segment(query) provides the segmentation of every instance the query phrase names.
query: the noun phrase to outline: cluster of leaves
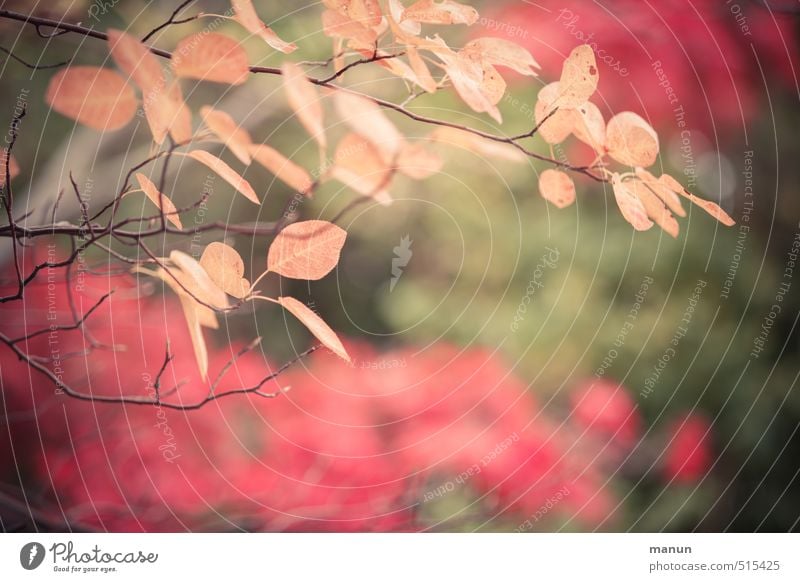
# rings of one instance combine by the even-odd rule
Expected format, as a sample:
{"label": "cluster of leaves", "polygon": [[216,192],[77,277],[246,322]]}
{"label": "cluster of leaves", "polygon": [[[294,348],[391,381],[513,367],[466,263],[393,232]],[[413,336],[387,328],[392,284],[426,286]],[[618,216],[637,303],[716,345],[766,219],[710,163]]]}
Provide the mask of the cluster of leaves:
{"label": "cluster of leaves", "polygon": [[[498,104],[507,89],[498,67],[537,77],[539,65],[527,49],[509,40],[489,37],[477,38],[455,51],[439,35],[422,36],[423,25],[472,25],[479,19],[476,9],[452,0],[420,0],[406,7],[398,0],[324,0],[323,32],[333,39],[335,73],[326,80],[308,77],[299,63],[285,62],[278,70],[256,69],[281,75],[288,104],[318,146],[321,160],[328,160],[324,100],[330,98],[337,114],[351,131],[337,141],[331,164],[324,163],[319,180],[268,144],[258,142],[229,114],[206,105],[200,108],[201,129],[193,131],[192,112],[182,98],[181,79],[239,85],[254,71],[241,44],[224,34],[206,31],[185,36],[171,53],[152,48],[126,32],[112,29],[105,34],[112,59],[127,78],[111,68],[72,65],[52,77],[45,99],[55,111],[95,129],[108,132],[128,125],[141,104],[154,142],[160,146],[170,137],[168,155],[183,155],[210,168],[252,203],[261,204],[254,188],[238,171],[205,149],[174,150],[206,140],[221,143],[243,164],[259,163],[297,192],[310,197],[318,182],[336,179],[363,197],[390,205],[390,186],[397,173],[419,181],[440,171],[444,159],[424,142],[410,142],[382,111],[383,106],[408,113],[404,108],[330,83],[354,65],[374,63],[428,94],[450,85],[467,106],[502,123]],[[426,140],[466,148],[484,155],[519,161],[531,156],[556,164],[539,175],[541,196],[561,208],[575,201],[575,185],[566,170],[577,171],[602,182],[610,182],[623,217],[637,230],[646,230],[656,224],[675,237],[679,226],[673,215],[686,216],[679,197],[684,196],[727,225],[734,223],[715,203],[695,197],[667,174],[657,178],[645,169],[655,163],[659,150],[658,135],[643,118],[632,112],[620,112],[606,123],[598,107],[588,99],[597,91],[599,73],[592,48],[581,44],[564,61],[560,79],[541,89],[535,108],[536,127],[523,136],[501,138],[450,123],[423,119],[436,125]],[[299,318],[323,344],[345,359],[349,357],[334,333],[310,308],[290,297],[263,297],[254,287],[268,272],[299,279],[319,279],[335,268],[346,234],[331,222],[308,221],[281,226],[268,252],[267,269],[249,285],[241,256],[224,243],[210,243],[199,262],[177,249],[158,259],[155,270],[138,264],[133,271],[162,279],[181,298],[202,376],[207,375],[208,357],[201,329],[218,327],[216,314],[257,299],[278,303]],[[579,169],[529,151],[518,142],[538,134],[549,144],[560,143],[572,134],[596,151],[595,162]],[[233,0],[234,21],[276,50],[290,54],[297,46],[284,41],[260,20],[250,0]],[[135,173],[139,188],[160,210],[162,227],[167,222],[182,230],[181,212],[147,175]],[[634,171],[612,172],[608,167],[608,158]],[[169,73],[161,66],[157,56],[170,58]],[[345,65],[347,54],[362,57]]]}

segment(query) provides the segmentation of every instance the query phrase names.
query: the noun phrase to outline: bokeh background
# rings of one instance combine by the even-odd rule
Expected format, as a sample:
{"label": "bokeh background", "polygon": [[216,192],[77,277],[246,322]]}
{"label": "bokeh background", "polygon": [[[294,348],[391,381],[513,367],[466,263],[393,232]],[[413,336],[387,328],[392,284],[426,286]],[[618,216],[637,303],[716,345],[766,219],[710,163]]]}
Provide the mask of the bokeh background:
{"label": "bokeh background", "polygon": [[[320,351],[298,363],[269,386],[292,388],[278,399],[233,398],[190,412],[78,402],[65,397],[5,349],[0,350],[2,397],[0,444],[0,524],[3,530],[216,531],[791,531],[800,523],[800,408],[797,319],[800,296],[792,244],[800,236],[797,50],[800,14],[796,2],[694,0],[571,2],[471,2],[482,16],[472,27],[451,27],[441,33],[453,47],[480,36],[501,36],[525,45],[542,65],[540,79],[522,78],[509,71],[502,127],[470,111],[447,90],[413,100],[410,110],[511,136],[528,130],[538,89],[560,75],[560,64],[574,46],[588,41],[604,52],[596,101],[607,118],[625,108],[648,118],[660,135],[659,169],[676,176],[695,193],[719,203],[738,223],[729,229],[693,208],[675,241],[657,230],[637,234],[621,219],[609,187],[578,179],[578,202],[562,211],[546,203],[536,191],[541,164],[507,162],[449,148],[442,172],[422,182],[395,181],[391,209],[366,203],[345,216],[348,240],[336,273],[312,284],[267,279],[268,290],[302,297],[345,339],[355,359],[351,367]],[[174,297],[156,285],[136,282],[101,252],[90,252],[79,295],[85,307],[111,287],[121,290],[91,318],[91,334],[120,348],[69,360],[65,374],[95,392],[141,394],[161,362],[168,337],[176,357],[166,374],[188,401],[208,391],[196,375],[187,333]],[[49,111],[42,97],[52,71],[32,71],[8,58],[0,65],[2,103],[13,104],[23,93],[29,106],[15,151],[23,172],[15,182],[21,212],[32,211],[28,221],[44,223],[71,170],[97,208],[119,187],[126,168],[149,152],[146,123],[103,136]],[[236,88],[201,85],[187,97],[195,109],[208,102],[230,113],[253,134],[311,170],[319,163],[314,145],[291,117],[277,79],[263,74]],[[232,314],[210,338],[212,375],[257,334],[264,337],[260,349],[242,358],[219,386],[246,386],[312,343],[304,328],[275,308]],[[3,8],[142,35],[167,18],[178,2],[3,2]],[[30,27],[0,19],[0,45],[29,61],[110,65],[104,43],[72,34],[43,40]],[[320,3],[262,2],[258,12],[281,36],[301,46],[291,60],[321,60],[330,56],[331,42],[320,31]],[[266,200],[257,217],[217,179],[203,220],[272,221],[293,192],[255,165],[244,174]],[[54,300],[60,317],[69,317],[65,282],[56,276],[32,286],[24,306],[1,306],[0,328],[15,335],[43,324]],[[341,82],[399,102],[408,94],[401,82],[368,65],[348,72]],[[298,209],[300,217],[331,219],[356,196],[332,181]],[[189,204],[204,187],[206,173],[178,161],[169,175],[169,196]],[[216,30],[243,40],[254,65],[274,65],[282,61],[230,21]],[[259,274],[268,239],[227,237]],[[203,20],[164,29],[152,42],[169,51],[186,34],[202,29]],[[163,240],[164,247],[192,251],[222,237],[219,233]],[[566,143],[552,154],[575,161],[590,159],[588,147]],[[423,139],[430,128],[389,115],[410,139]],[[226,2],[196,0],[184,12],[225,13]],[[63,332],[64,352],[84,349],[85,336]],[[78,217],[74,202],[65,196],[58,215],[66,221]],[[141,214],[142,199],[130,199],[122,211]],[[28,250],[27,266],[48,250],[40,247]],[[549,147],[536,137],[534,148],[548,154]],[[47,350],[46,337],[29,349]],[[0,113],[10,123],[13,105]]]}

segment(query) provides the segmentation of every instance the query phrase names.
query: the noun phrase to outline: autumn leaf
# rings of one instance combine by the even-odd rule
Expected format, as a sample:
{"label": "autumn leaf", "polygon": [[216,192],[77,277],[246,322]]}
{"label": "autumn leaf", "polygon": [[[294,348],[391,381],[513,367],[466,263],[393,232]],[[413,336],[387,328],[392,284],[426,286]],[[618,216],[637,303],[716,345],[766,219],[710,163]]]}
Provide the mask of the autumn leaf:
{"label": "autumn leaf", "polygon": [[606,124],[603,116],[600,110],[594,103],[588,101],[577,107],[573,112],[574,125],[573,130],[574,135],[581,141],[592,147],[595,152],[602,155],[605,151],[606,133]]}
{"label": "autumn leaf", "polygon": [[679,226],[677,221],[661,199],[639,179],[632,179],[625,182],[625,186],[641,201],[649,218],[672,237],[677,238],[679,231]]}
{"label": "autumn leaf", "polygon": [[625,165],[647,167],[651,165],[656,161],[659,150],[658,136],[651,126],[636,113],[626,111],[616,115],[609,120],[606,129],[606,147],[610,156],[615,160]]}
{"label": "autumn leaf", "polygon": [[350,133],[338,143],[334,157],[334,164],[330,171],[331,176],[340,181],[360,194],[374,198],[383,205],[389,205],[392,199],[387,190],[392,177],[392,169],[385,159],[378,147],[368,139],[356,133]]}
{"label": "autumn leaf", "polygon": [[253,144],[249,133],[243,128],[227,113],[219,110],[216,110],[209,106],[203,106],[200,111],[205,124],[240,161],[245,164],[250,164],[251,161],[250,148]]}
{"label": "autumn leaf", "polygon": [[333,93],[334,105],[339,116],[357,133],[371,142],[377,147],[387,160],[391,160],[405,144],[405,139],[395,126],[386,116],[379,106],[367,98],[342,90],[338,90]]}
{"label": "autumn leaf", "polygon": [[460,129],[442,126],[437,128],[430,133],[428,137],[434,141],[463,148],[473,152],[481,156],[497,158],[515,162],[524,162],[526,158],[525,154],[509,144],[500,143]]}
{"label": "autumn leaf", "polygon": [[371,28],[380,26],[382,21],[382,14],[378,0],[323,0],[323,4],[328,8],[338,12],[352,20]]}
{"label": "autumn leaf", "polygon": [[536,71],[540,66],[527,49],[509,40],[495,37],[482,37],[469,42],[461,51],[473,53],[483,60],[493,65],[510,68],[523,75],[530,76],[539,76]]}
{"label": "autumn leaf", "polygon": [[180,270],[180,274],[176,277],[192,296],[211,307],[218,309],[225,309],[231,306],[223,290],[215,284],[206,271],[193,257],[179,250],[172,250],[169,256],[170,262]]}
{"label": "autumn leaf", "polygon": [[468,55],[439,53],[440,58],[444,61],[444,68],[460,98],[473,110],[480,113],[487,113],[498,123],[502,123],[502,117],[496,105],[501,99],[506,87],[504,82],[495,69],[490,65],[469,57]]}
{"label": "autumn leaf", "polygon": [[[672,212],[678,216],[685,217],[686,213],[682,206],[680,198],[676,191],[670,186],[661,181],[648,171],[638,166],[635,170],[636,176],[661,199]],[[683,190],[680,184],[675,181],[679,191]]]}
{"label": "autumn leaf", "polygon": [[574,48],[563,64],[561,76],[559,82],[560,93],[558,101],[558,107],[574,108],[582,104],[589,99],[596,90],[599,80],[599,76],[594,53],[590,46],[584,44]]}
{"label": "autumn leaf", "polygon": [[[437,89],[437,84],[431,74],[427,65],[420,55],[416,47],[407,45],[406,52],[413,75],[413,81],[429,93],[434,93]],[[394,59],[387,59],[393,62]]]}
{"label": "autumn leaf", "polygon": [[107,31],[109,48],[113,59],[122,70],[133,80],[144,96],[153,91],[162,91],[166,86],[166,79],[162,68],[155,55],[137,38],[123,31],[111,28]]}
{"label": "autumn leaf", "polygon": [[479,14],[474,8],[451,0],[442,0],[438,2],[434,0],[419,0],[404,10],[402,20],[409,20],[420,23],[450,25],[459,24],[472,25],[478,20]]}
{"label": "autumn leaf", "polygon": [[254,144],[249,147],[249,152],[252,158],[285,183],[294,190],[310,197],[312,194],[313,182],[308,172],[303,168],[295,163],[273,148],[265,144]]}
{"label": "autumn leaf", "polygon": [[350,358],[341,342],[333,330],[313,311],[300,301],[291,297],[280,297],[276,300],[286,309],[301,321],[318,340],[326,347],[345,360],[350,362]]}
{"label": "autumn leaf", "polygon": [[323,32],[328,37],[345,39],[349,41],[352,48],[361,49],[368,49],[375,46],[377,42],[377,35],[376,31],[360,23],[337,11],[328,9],[324,11],[322,15]]}
{"label": "autumn leaf", "polygon": [[614,173],[612,177],[612,186],[616,201],[621,212],[626,221],[630,223],[636,231],[642,231],[647,230],[653,226],[653,222],[648,218],[646,210],[641,200],[629,188],[621,179],[618,173]]}
{"label": "autumn leaf", "polygon": [[171,200],[162,194],[154,183],[145,175],[137,172],[135,175],[141,189],[145,194],[156,206],[164,214],[166,219],[173,223],[179,229],[183,229],[182,224],[176,208]]}
{"label": "autumn leaf", "polygon": [[151,91],[144,96],[143,107],[147,121],[155,142],[161,145],[169,132],[175,142],[180,143],[187,142],[191,137],[192,132],[191,125],[191,113],[184,101],[180,87],[177,82],[173,82],[167,87]]}
{"label": "autumn leaf", "polygon": [[256,204],[261,204],[251,185],[241,176],[222,160],[215,156],[203,150],[194,150],[187,153],[188,156],[203,164],[215,172],[249,200]]}
{"label": "autumn leaf", "polygon": [[334,224],[326,221],[310,220],[291,224],[280,231],[270,246],[268,254],[267,268],[285,277],[307,280],[318,280],[328,274],[337,264],[346,238],[346,232]]}
{"label": "autumn leaf", "polygon": [[400,172],[414,179],[421,180],[437,173],[440,171],[444,163],[441,157],[434,152],[430,150],[422,143],[416,143],[414,144],[408,144],[401,149],[396,159],[395,168]]}
{"label": "autumn leaf", "polygon": [[122,128],[132,120],[138,106],[138,101],[132,87],[117,73],[109,69],[87,66],[73,66],[58,72],[49,82],[45,99],[52,109],[91,128],[103,131],[109,131]]}
{"label": "autumn leaf", "polygon": [[571,134],[575,127],[575,115],[572,109],[558,107],[558,101],[561,90],[559,82],[553,82],[540,89],[534,109],[534,116],[538,128],[537,133],[549,144],[561,143]]}
{"label": "autumn leaf", "polygon": [[199,79],[199,80],[236,85],[242,84],[247,80],[249,73],[249,64],[247,55],[243,48],[234,40],[222,34],[210,32],[201,32],[189,36],[181,40],[173,53],[171,61],[173,69],[177,77]]}
{"label": "autumn leaf", "polygon": [[542,172],[539,177],[539,190],[542,197],[552,203],[559,208],[564,208],[572,204],[576,198],[576,192],[574,183],[570,176],[563,171],[552,169],[547,169]]}
{"label": "autumn leaf", "polygon": [[308,133],[319,143],[320,147],[324,149],[327,145],[323,118],[324,114],[318,91],[308,79],[300,66],[290,62],[285,62],[281,68],[283,85],[290,106]]}
{"label": "autumn leaf", "polygon": [[211,242],[204,250],[199,262],[215,285],[226,293],[239,299],[246,297],[249,291],[250,285],[249,281],[243,277],[244,271],[244,263],[238,252],[230,246],[220,242]]}
{"label": "autumn leaf", "polygon": [[295,44],[286,42],[279,38],[275,32],[264,24],[258,16],[252,4],[251,0],[231,0],[231,4],[237,21],[250,33],[257,36],[263,40],[271,47],[283,53],[287,54],[292,52],[298,48]]}
{"label": "autumn leaf", "polygon": [[418,36],[421,32],[421,24],[412,20],[403,20],[403,15],[405,8],[400,0],[388,0],[389,13],[386,15],[396,35],[400,40],[404,40],[409,36]]}
{"label": "autumn leaf", "polygon": [[677,194],[686,198],[692,203],[701,208],[718,221],[727,226],[733,226],[735,222],[718,204],[701,198],[689,192],[676,180],[671,176],[667,174],[662,174],[659,178],[659,182]]}

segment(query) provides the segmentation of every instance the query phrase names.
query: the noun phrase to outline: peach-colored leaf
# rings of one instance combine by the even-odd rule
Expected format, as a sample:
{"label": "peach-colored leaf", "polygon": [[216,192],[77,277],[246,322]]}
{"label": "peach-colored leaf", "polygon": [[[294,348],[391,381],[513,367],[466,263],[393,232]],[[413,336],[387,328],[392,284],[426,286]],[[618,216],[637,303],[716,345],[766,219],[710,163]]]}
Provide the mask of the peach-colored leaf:
{"label": "peach-colored leaf", "polygon": [[354,49],[368,49],[375,46],[377,39],[377,33],[372,29],[352,19],[341,13],[334,10],[325,10],[322,15],[323,32],[328,37],[345,39],[349,40]]}
{"label": "peach-colored leaf", "polygon": [[289,43],[280,39],[276,33],[264,24],[257,14],[251,0],[231,0],[231,4],[234,11],[236,20],[249,32],[259,37],[274,49],[286,54],[293,52],[298,47],[293,43]]}
{"label": "peach-colored leaf", "polygon": [[400,40],[404,40],[407,35],[414,36],[418,36],[421,32],[421,24],[412,20],[407,20],[403,21],[403,13],[405,8],[399,0],[388,0],[389,12],[387,16],[396,35],[400,37]]}
{"label": "peach-colored leaf", "polygon": [[173,223],[177,228],[182,229],[182,224],[176,208],[172,201],[161,193],[153,182],[145,175],[137,172],[135,176],[141,189],[145,194],[156,206],[164,214],[166,219]]}
{"label": "peach-colored leaf", "polygon": [[416,143],[407,145],[401,149],[397,157],[395,166],[398,171],[414,179],[420,180],[431,176],[439,172],[443,165],[443,160],[439,155],[429,149],[422,143]]}
{"label": "peach-colored leaf", "polygon": [[203,106],[201,109],[201,115],[205,124],[242,163],[249,164],[251,160],[249,149],[252,145],[252,141],[248,132],[242,127],[227,113],[219,110],[216,110],[209,106]]}
{"label": "peach-colored leaf", "polygon": [[426,91],[433,94],[437,88],[437,84],[432,76],[428,67],[420,55],[416,47],[410,45],[406,47],[406,53],[415,78],[415,82]]}
{"label": "peach-colored leaf", "polygon": [[715,203],[698,197],[690,193],[676,180],[671,176],[667,174],[663,174],[658,178],[662,184],[674,192],[686,198],[691,202],[699,206],[713,217],[727,226],[731,226],[736,223],[730,216]]}
{"label": "peach-colored leaf", "polygon": [[523,75],[530,76],[539,76],[535,69],[541,68],[528,50],[518,44],[506,39],[491,37],[481,37],[466,44],[462,51],[473,52],[483,60],[493,65],[510,68]]}
{"label": "peach-colored leaf", "polygon": [[610,156],[615,160],[625,165],[647,167],[654,163],[659,152],[658,136],[651,126],[636,113],[626,111],[616,115],[609,120],[606,129],[606,147]]}
{"label": "peach-colored leaf", "polygon": [[139,88],[144,95],[154,90],[162,90],[167,85],[163,70],[155,55],[137,38],[125,32],[112,28],[107,31],[109,48],[113,59],[117,64],[133,81]]}
{"label": "peach-colored leaf", "polygon": [[606,124],[603,116],[600,110],[594,103],[588,101],[578,107],[573,111],[574,125],[573,132],[577,138],[591,147],[598,153],[601,154],[605,152],[606,130]]}
{"label": "peach-colored leaf", "polygon": [[47,90],[45,100],[54,110],[89,127],[102,131],[118,130],[128,124],[135,115],[138,104],[136,96],[132,88],[119,74],[109,69],[86,66],[74,66],[60,71],[50,80]]}
{"label": "peach-colored leaf", "polygon": [[479,60],[472,58],[467,54],[455,53],[451,54],[441,51],[437,53],[444,63],[444,67],[459,97],[474,111],[487,113],[498,123],[502,123],[502,117],[496,106],[505,91],[505,83],[494,68],[490,65]]}
{"label": "peach-colored leaf", "polygon": [[267,263],[268,269],[285,277],[308,280],[318,280],[328,274],[337,264],[346,238],[346,232],[334,224],[326,221],[310,220],[291,224],[279,232],[269,248]]}
{"label": "peach-colored leaf", "polygon": [[642,202],[648,217],[672,237],[677,238],[679,231],[679,226],[677,221],[661,199],[639,179],[633,179],[625,182],[625,186]]}
{"label": "peach-colored leaf", "polygon": [[219,242],[211,242],[204,250],[199,262],[215,285],[225,292],[234,297],[241,299],[247,296],[250,286],[249,281],[243,277],[244,271],[244,264],[241,257],[237,251],[229,245]]}
{"label": "peach-colored leaf", "polygon": [[621,179],[618,173],[614,173],[612,177],[612,186],[616,201],[619,208],[624,219],[632,225],[636,231],[642,231],[647,230],[653,226],[653,222],[648,218],[646,210],[641,200],[628,187]]}
{"label": "peach-colored leaf", "polygon": [[312,193],[313,182],[308,172],[303,168],[295,163],[273,148],[265,144],[252,144],[249,150],[252,158],[293,189],[310,197]]}
{"label": "peach-colored leaf", "polygon": [[378,0],[323,0],[323,4],[328,8],[338,12],[357,22],[358,22],[369,28],[375,28],[380,26],[382,22],[382,14]]}
{"label": "peach-colored leaf", "polygon": [[303,303],[291,297],[280,297],[276,300],[286,309],[301,321],[318,340],[326,347],[345,360],[349,362],[350,358],[341,342],[333,330],[312,310]]}
{"label": "peach-colored leaf", "polygon": [[661,181],[644,168],[638,167],[634,169],[636,176],[661,199],[672,212],[678,216],[685,217],[686,213],[682,206],[680,198],[677,193],[683,189],[679,183],[673,184],[678,187],[678,191],[676,191],[670,186]]}
{"label": "peach-colored leaf", "polygon": [[0,154],[0,188],[5,187],[7,172],[12,181],[20,172],[20,168],[14,156],[8,153],[8,151],[4,148]]}
{"label": "peach-colored leaf", "polygon": [[388,192],[388,187],[392,177],[392,170],[376,145],[366,138],[356,133],[351,133],[346,136],[338,143],[334,157],[334,165],[331,169],[331,176],[345,184],[360,194],[374,198],[382,204],[389,205],[392,199]]}
{"label": "peach-colored leaf", "polygon": [[419,0],[403,11],[402,20],[409,20],[420,23],[449,25],[458,24],[472,25],[478,20],[479,14],[473,7],[450,0],[442,0],[438,2],[434,0]]}
{"label": "peach-colored leaf", "polygon": [[559,81],[560,95],[558,101],[559,107],[574,108],[587,101],[596,90],[599,79],[599,75],[593,50],[589,45],[584,44],[574,48],[563,64],[561,77]]}
{"label": "peach-colored leaf", "polygon": [[238,85],[243,83],[247,80],[249,73],[249,64],[247,55],[243,48],[232,38],[218,33],[201,32],[185,37],[178,45],[173,53],[171,63],[177,77],[198,79],[205,81]]}
{"label": "peach-colored leaf", "polygon": [[576,192],[574,183],[570,176],[563,171],[552,169],[546,169],[539,175],[539,190],[542,197],[552,203],[559,208],[564,208],[572,204],[576,198]]}
{"label": "peach-colored leaf", "polygon": [[155,89],[144,95],[143,106],[146,118],[155,142],[162,144],[168,132],[176,142],[183,143],[189,140],[192,134],[191,123],[191,113],[184,101],[180,87],[176,81],[165,87]]}
{"label": "peach-colored leaf", "polygon": [[169,256],[170,262],[180,270],[181,275],[175,276],[194,298],[211,307],[219,309],[229,308],[229,302],[225,293],[211,278],[198,261],[191,256],[179,250],[172,250]]}
{"label": "peach-colored leaf", "polygon": [[[534,109],[534,116],[538,128],[537,132],[549,145],[563,142],[575,128],[575,115],[573,109],[563,108],[558,105],[560,92],[560,82],[553,82],[540,89]],[[552,113],[557,106],[556,113]]]}
{"label": "peach-colored leaf", "polygon": [[460,129],[442,126],[435,129],[429,135],[430,140],[463,148],[473,152],[481,156],[498,158],[516,162],[524,162],[526,158],[525,154],[518,149],[508,144],[497,142]]}
{"label": "peach-colored leaf", "polygon": [[334,104],[338,114],[352,129],[375,144],[384,155],[391,160],[405,144],[405,140],[395,126],[386,116],[379,106],[367,98],[342,90],[338,90],[333,93]]}
{"label": "peach-colored leaf", "polygon": [[299,65],[286,61],[281,68],[284,89],[290,106],[306,130],[319,144],[322,149],[327,145],[325,132],[322,105],[318,91],[308,79]]}
{"label": "peach-colored leaf", "polygon": [[203,150],[194,150],[185,154],[205,165],[221,177],[249,200],[256,204],[261,204],[257,196],[251,185],[246,180],[223,161],[217,157]]}

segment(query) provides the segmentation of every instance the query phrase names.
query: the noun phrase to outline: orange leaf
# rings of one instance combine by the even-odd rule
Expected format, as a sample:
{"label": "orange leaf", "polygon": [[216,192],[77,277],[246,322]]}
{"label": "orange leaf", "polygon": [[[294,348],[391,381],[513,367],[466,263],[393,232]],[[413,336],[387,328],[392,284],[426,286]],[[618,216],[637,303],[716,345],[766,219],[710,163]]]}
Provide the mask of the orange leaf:
{"label": "orange leaf", "polygon": [[550,114],[558,104],[558,100],[560,93],[560,82],[554,82],[547,85],[540,90],[534,110],[535,121],[539,126],[537,132],[547,143],[552,144],[561,143],[568,137],[575,127],[575,115],[572,109],[559,107],[554,113]]}
{"label": "orange leaf", "polygon": [[542,172],[539,177],[539,190],[542,197],[552,203],[559,208],[564,208],[572,204],[576,198],[576,194],[574,182],[565,172],[553,169],[547,169]]}
{"label": "orange leaf", "polygon": [[661,199],[642,181],[637,179],[633,179],[625,183],[626,187],[637,197],[641,200],[647,214],[653,221],[673,238],[677,238],[679,231],[679,226],[677,221]]}
{"label": "orange leaf", "polygon": [[173,70],[178,77],[199,79],[199,80],[236,85],[244,83],[249,75],[249,64],[247,55],[243,48],[234,40],[224,35],[216,33],[203,32],[191,35],[181,40],[173,53],[172,60]]}
{"label": "orange leaf", "polygon": [[559,83],[560,89],[560,95],[558,101],[560,107],[574,108],[587,101],[596,90],[599,79],[599,75],[593,50],[589,45],[584,44],[574,48],[564,62]]}
{"label": "orange leaf", "polygon": [[86,66],[74,66],[60,71],[50,80],[47,90],[45,100],[55,111],[94,129],[105,131],[120,129],[129,123],[136,113],[138,102],[132,87],[117,73],[109,69]]}
{"label": "orange leaf", "polygon": [[286,61],[281,67],[284,88],[290,106],[308,133],[319,143],[320,147],[324,149],[327,145],[324,125],[322,104],[317,90],[308,79],[299,65]]}
{"label": "orange leaf", "polygon": [[405,144],[405,139],[376,103],[364,97],[341,90],[333,92],[334,104],[339,115],[355,132],[368,139],[384,154],[387,159],[392,159]]}
{"label": "orange leaf", "polygon": [[169,87],[153,90],[144,96],[143,105],[144,112],[154,140],[157,144],[162,144],[168,132],[176,142],[182,143],[188,141],[191,137],[191,113],[183,100],[182,92],[178,83],[173,81]]}
{"label": "orange leaf", "polygon": [[166,80],[162,68],[155,55],[137,38],[125,32],[112,28],[107,31],[109,48],[113,59],[117,64],[133,81],[139,88],[144,96],[152,90],[162,90],[166,85]]}
{"label": "orange leaf", "polygon": [[249,151],[253,158],[273,174],[293,189],[310,197],[312,193],[313,182],[310,176],[306,170],[289,159],[273,148],[265,144],[254,144],[250,146]]}
{"label": "orange leaf", "polygon": [[619,174],[614,173],[612,177],[612,185],[616,201],[623,216],[637,231],[642,231],[647,230],[653,226],[653,222],[648,218],[646,210],[641,200],[628,187],[620,178]]}
{"label": "orange leaf", "polygon": [[203,150],[194,150],[185,154],[205,165],[221,177],[249,200],[256,204],[261,204],[251,185],[241,176],[222,160],[215,156]]}
{"label": "orange leaf", "polygon": [[279,38],[276,33],[264,24],[258,16],[252,4],[251,0],[231,0],[231,4],[235,14],[236,20],[250,33],[258,36],[274,49],[286,54],[293,52],[298,47],[293,43],[288,43]]}
{"label": "orange leaf", "polygon": [[502,123],[502,117],[496,106],[505,91],[505,84],[500,76],[492,66],[471,58],[467,55],[452,53],[441,52],[437,53],[444,63],[444,67],[459,97],[473,110],[477,112],[486,112],[498,123]]}
{"label": "orange leaf", "polygon": [[699,206],[713,217],[727,226],[731,226],[736,223],[730,216],[715,203],[698,197],[686,191],[679,182],[667,174],[662,174],[659,179],[661,183],[674,192],[685,197],[691,202]]}
{"label": "orange leaf", "polygon": [[353,20],[358,22],[369,28],[378,27],[382,21],[382,14],[378,0],[323,0],[323,4],[328,8],[338,12]]}
{"label": "orange leaf", "polygon": [[483,37],[474,40],[465,45],[463,51],[476,53],[482,60],[493,65],[510,68],[523,75],[530,76],[539,76],[536,71],[540,66],[527,49],[509,40],[495,37]]}
{"label": "orange leaf", "polygon": [[318,280],[328,274],[337,264],[346,238],[346,232],[334,224],[326,221],[310,220],[291,224],[279,232],[269,248],[267,264],[268,269],[285,277],[308,280]]}
{"label": "orange leaf", "polygon": [[191,256],[179,250],[172,250],[168,259],[180,270],[182,275],[176,277],[193,296],[212,307],[219,309],[229,308],[229,301],[224,291],[217,286],[200,263]]}
{"label": "orange leaf", "polygon": [[523,162],[526,158],[525,154],[516,148],[508,144],[497,142],[460,129],[442,126],[437,128],[428,135],[430,139],[438,142],[456,146],[469,150],[481,156],[498,158],[516,162]]}
{"label": "orange leaf", "polygon": [[205,124],[242,163],[246,164],[250,164],[251,160],[249,149],[252,145],[252,141],[248,132],[233,120],[231,116],[225,112],[216,110],[209,106],[203,106],[201,109],[201,115]]}
{"label": "orange leaf", "polygon": [[247,296],[250,286],[249,280],[243,278],[244,270],[244,264],[240,255],[235,249],[221,242],[211,242],[204,250],[199,262],[215,285],[233,297],[241,299]]}
{"label": "orange leaf", "polygon": [[414,179],[421,180],[439,172],[443,165],[443,161],[441,157],[435,153],[427,149],[423,143],[407,144],[399,153],[395,166],[398,171]]}
{"label": "orange leaf", "polygon": [[182,224],[176,208],[171,200],[162,194],[151,180],[143,174],[137,172],[135,176],[139,184],[141,189],[146,195],[159,209],[166,219],[173,223],[177,228],[182,229]]}
{"label": "orange leaf", "polygon": [[[427,65],[420,55],[416,47],[410,45],[406,47],[406,53],[412,70],[414,74],[414,81],[427,92],[434,93],[437,89],[437,83],[433,78]],[[393,61],[395,59],[388,59]]]}
{"label": "orange leaf", "polygon": [[472,25],[478,20],[479,16],[478,12],[472,7],[450,0],[443,0],[439,2],[432,0],[419,0],[404,10],[402,20],[409,20],[420,23],[452,25],[450,24],[459,24]]}
{"label": "orange leaf", "polygon": [[[675,190],[670,186],[661,181],[648,171],[638,166],[635,170],[636,176],[661,199],[674,214],[682,217],[686,217],[686,211],[683,209],[680,198]],[[678,188],[678,192],[683,190],[680,184],[675,182]]]}
{"label": "orange leaf", "polygon": [[574,124],[573,133],[577,138],[591,147],[599,154],[603,154],[605,150],[606,134],[606,125],[602,113],[594,103],[588,101],[577,107],[573,113]]}
{"label": "orange leaf", "polygon": [[636,113],[626,111],[616,115],[609,120],[606,130],[606,147],[610,156],[620,163],[632,166],[646,167],[652,165],[656,160],[659,150],[658,136],[651,126]]}
{"label": "orange leaf", "polygon": [[377,146],[364,137],[356,133],[351,133],[344,137],[338,144],[334,157],[335,163],[331,170],[332,177],[342,182],[360,194],[374,198],[382,204],[389,205],[392,200],[387,190],[392,177],[392,170],[385,160]]}
{"label": "orange leaf", "polygon": [[350,362],[350,358],[341,342],[333,330],[313,311],[300,301],[291,297],[279,297],[277,300],[281,305],[299,319],[320,342],[326,347],[345,360]]}
{"label": "orange leaf", "polygon": [[326,36],[334,38],[343,38],[349,40],[355,48],[368,49],[374,47],[377,41],[377,33],[372,29],[359,22],[351,19],[345,15],[335,10],[325,10],[322,15],[323,32]]}

